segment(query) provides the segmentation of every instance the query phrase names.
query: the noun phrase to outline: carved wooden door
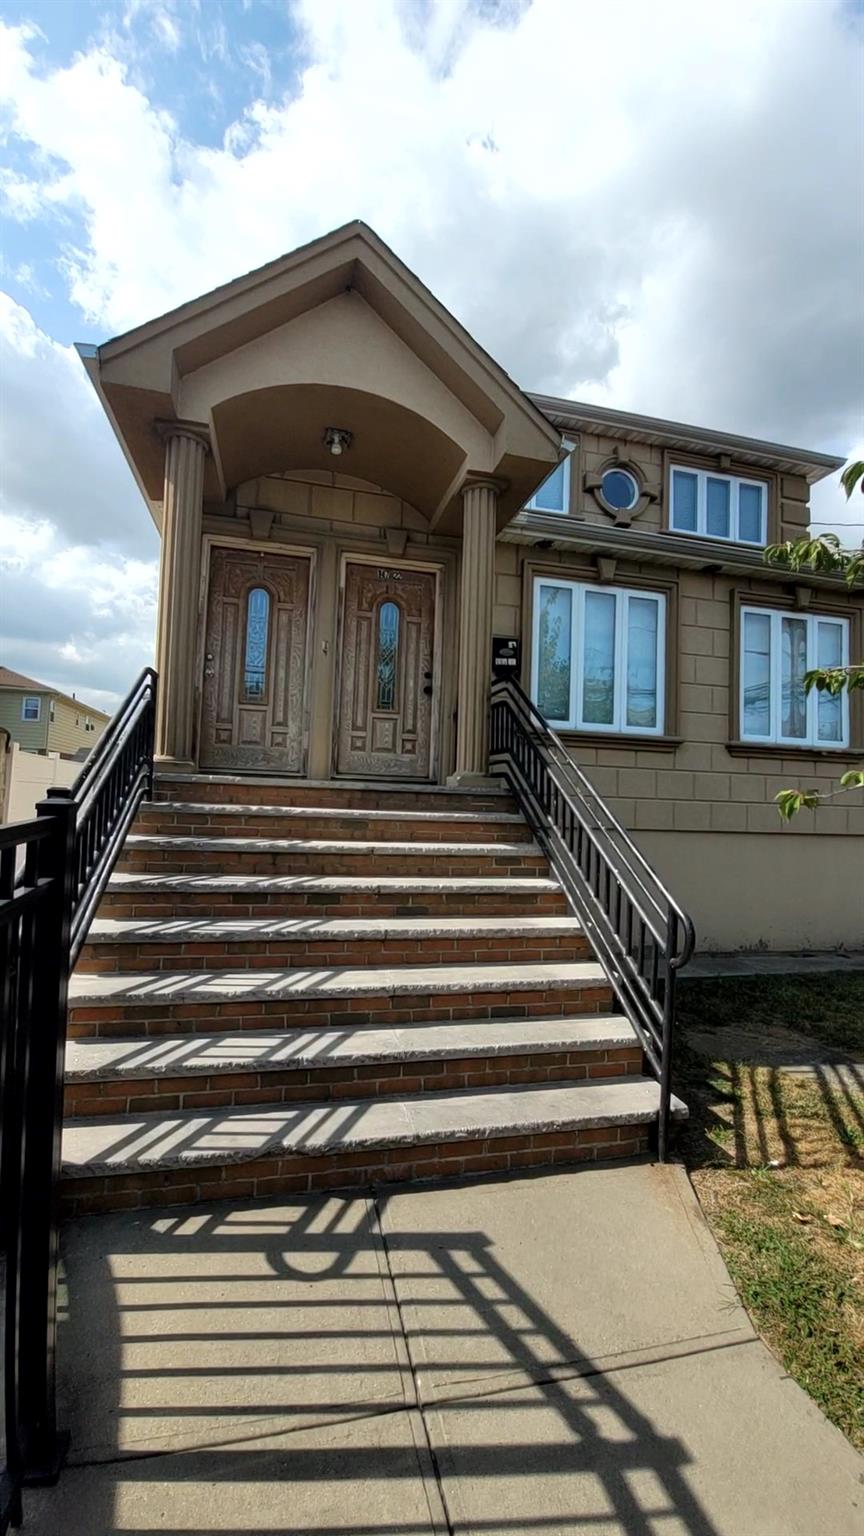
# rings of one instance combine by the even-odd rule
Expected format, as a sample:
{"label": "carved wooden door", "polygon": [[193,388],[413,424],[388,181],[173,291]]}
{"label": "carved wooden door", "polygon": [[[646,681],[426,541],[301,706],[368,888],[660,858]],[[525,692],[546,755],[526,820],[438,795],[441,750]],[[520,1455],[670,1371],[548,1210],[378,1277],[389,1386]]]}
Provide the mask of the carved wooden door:
{"label": "carved wooden door", "polygon": [[210,566],[202,704],[201,761],[202,767],[297,774],[304,770],[306,726],[306,674],[311,562],[303,557],[213,547]]}
{"label": "carved wooden door", "polygon": [[429,779],[432,769],[432,742],[436,574],[403,567],[348,563],[345,572],[340,683],[338,704],[336,769],[341,774]]}

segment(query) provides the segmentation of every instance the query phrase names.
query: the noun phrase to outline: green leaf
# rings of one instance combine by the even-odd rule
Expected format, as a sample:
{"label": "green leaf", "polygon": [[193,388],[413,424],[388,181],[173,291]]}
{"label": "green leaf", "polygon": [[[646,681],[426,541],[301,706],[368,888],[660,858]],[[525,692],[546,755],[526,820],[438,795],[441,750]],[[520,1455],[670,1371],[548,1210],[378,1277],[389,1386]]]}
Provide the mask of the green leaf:
{"label": "green leaf", "polygon": [[864,461],[852,461],[845,467],[839,479],[848,499],[852,494],[856,486],[860,481],[862,492],[864,492]]}
{"label": "green leaf", "polygon": [[864,788],[864,770],[849,770],[842,775],[840,779],[840,783],[844,788],[859,787]]}
{"label": "green leaf", "polygon": [[788,821],[803,808],[814,810],[820,805],[820,794],[816,791],[784,790],[775,795],[775,802],[782,820]]}

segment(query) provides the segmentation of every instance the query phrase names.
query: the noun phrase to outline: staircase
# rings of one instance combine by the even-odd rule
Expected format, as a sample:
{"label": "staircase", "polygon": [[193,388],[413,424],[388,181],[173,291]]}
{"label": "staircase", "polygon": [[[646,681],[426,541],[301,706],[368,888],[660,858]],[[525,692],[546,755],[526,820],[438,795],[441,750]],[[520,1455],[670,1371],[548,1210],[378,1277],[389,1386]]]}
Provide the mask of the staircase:
{"label": "staircase", "polygon": [[642,1049],[527,825],[506,792],[463,793],[433,788],[346,787],[200,775],[160,777],[154,801],[143,804],[104,893],[70,983],[61,1195],[66,1211],[81,1212],[463,1175],[645,1153],[658,1110],[659,1084],[643,1073]]}

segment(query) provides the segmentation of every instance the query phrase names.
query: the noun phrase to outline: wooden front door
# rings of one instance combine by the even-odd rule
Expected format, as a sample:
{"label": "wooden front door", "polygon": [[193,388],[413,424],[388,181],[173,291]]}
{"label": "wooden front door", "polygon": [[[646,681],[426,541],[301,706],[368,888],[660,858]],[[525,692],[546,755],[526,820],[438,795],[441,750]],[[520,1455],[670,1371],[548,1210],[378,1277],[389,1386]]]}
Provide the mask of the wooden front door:
{"label": "wooden front door", "polygon": [[345,568],[340,679],[336,728],[336,772],[345,775],[429,779],[432,771],[436,573],[403,567],[348,562]]}
{"label": "wooden front door", "polygon": [[202,704],[201,767],[298,774],[304,770],[306,727],[306,673],[310,591],[310,560],[305,557],[213,547],[210,565]]}

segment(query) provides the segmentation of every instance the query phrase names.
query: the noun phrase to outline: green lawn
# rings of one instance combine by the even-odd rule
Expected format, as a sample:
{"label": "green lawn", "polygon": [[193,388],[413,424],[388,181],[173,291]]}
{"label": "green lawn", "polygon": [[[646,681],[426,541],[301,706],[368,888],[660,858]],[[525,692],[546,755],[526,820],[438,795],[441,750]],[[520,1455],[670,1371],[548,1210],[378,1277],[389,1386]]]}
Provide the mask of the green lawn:
{"label": "green lawn", "polygon": [[[864,1061],[864,976],[837,976],[734,979],[686,983],[681,990],[676,1086],[692,1114],[679,1148],[731,1272],[754,1323],[793,1376],[858,1447],[864,1449],[864,1095],[827,1069],[814,1079],[735,1057],[724,1049],[723,1029],[747,1027],[769,1042],[789,1029]],[[687,1044],[687,1031],[719,1031],[708,1055],[695,1052]]]}

